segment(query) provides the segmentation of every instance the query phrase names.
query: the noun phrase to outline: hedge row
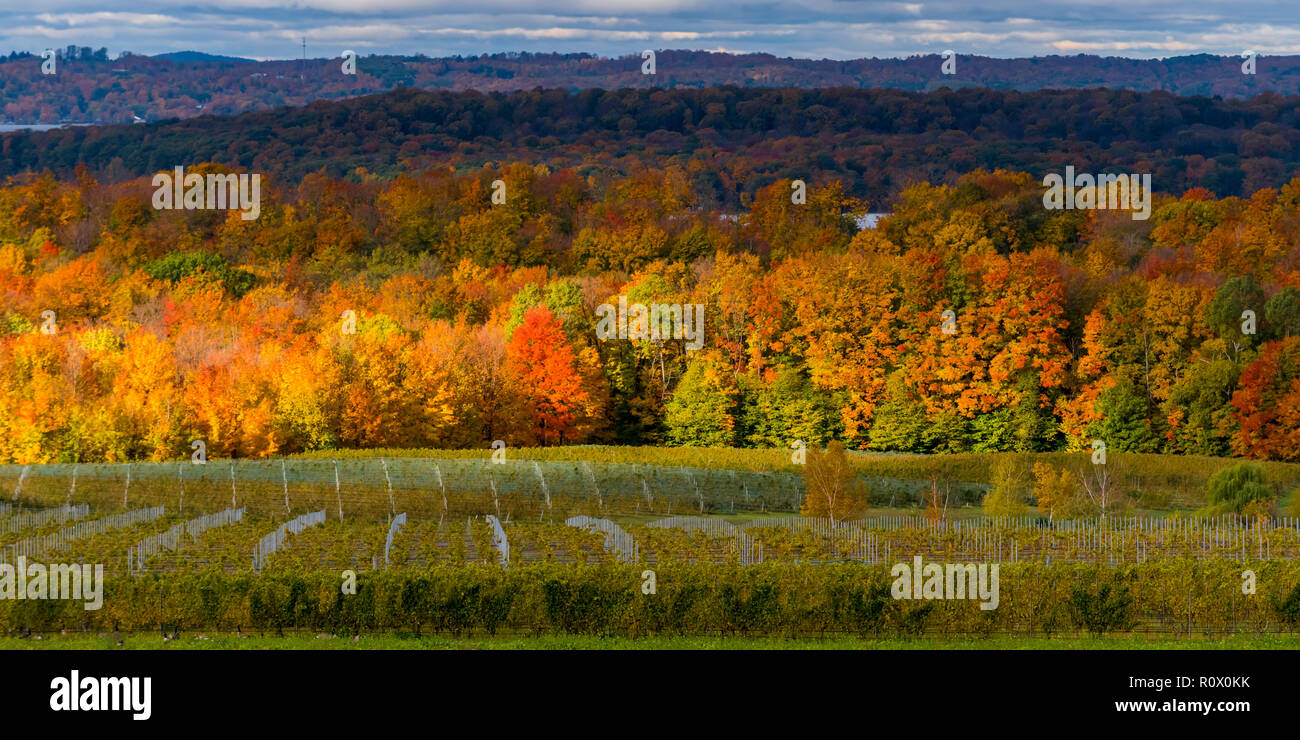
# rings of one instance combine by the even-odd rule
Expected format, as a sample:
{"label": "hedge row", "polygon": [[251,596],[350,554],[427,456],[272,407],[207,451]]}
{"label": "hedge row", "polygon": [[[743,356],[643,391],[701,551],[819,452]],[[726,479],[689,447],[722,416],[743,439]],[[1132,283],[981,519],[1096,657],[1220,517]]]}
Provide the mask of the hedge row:
{"label": "hedge row", "polygon": [[1300,562],[1251,563],[1257,579],[1255,595],[1242,594],[1243,566],[1232,562],[1188,560],[1116,567],[1088,564],[1004,564],[1000,570],[999,606],[982,611],[977,600],[894,600],[888,566],[851,563],[820,565],[772,563],[749,567],[690,564],[662,565],[655,570],[656,593],[644,594],[641,567],[619,565],[571,566],[547,564],[523,564],[507,570],[491,565],[436,567],[420,572],[371,572],[358,575],[355,594],[343,594],[341,576],[327,573],[235,575],[216,573],[107,578],[100,611],[85,611],[82,601],[0,600],[0,632],[153,630],[281,632],[291,630],[350,634],[375,632],[576,634],[618,636],[713,634],[787,635],[842,634],[901,636],[928,633],[1001,633],[1042,634],[1153,629],[1171,633],[1291,631],[1300,626]]}

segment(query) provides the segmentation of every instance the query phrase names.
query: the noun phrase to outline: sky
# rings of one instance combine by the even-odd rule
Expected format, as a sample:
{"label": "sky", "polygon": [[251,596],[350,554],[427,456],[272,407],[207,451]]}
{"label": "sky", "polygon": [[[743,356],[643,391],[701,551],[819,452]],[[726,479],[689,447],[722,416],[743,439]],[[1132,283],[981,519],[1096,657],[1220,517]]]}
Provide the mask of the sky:
{"label": "sky", "polygon": [[1300,54],[1300,0],[1076,0],[1066,3],[1031,0],[900,2],[825,0],[573,0],[550,2],[519,0],[181,0],[0,0],[0,50],[32,50],[72,45],[148,54],[188,50],[261,59],[299,58],[304,36],[310,58],[336,57],[346,48],[359,53],[442,56],[514,51],[590,53],[610,57],[638,54],[644,49],[684,49],[771,53],[781,57],[842,59],[900,57],[944,51],[998,57],[1088,54],[1148,58],[1204,53],[1238,55],[1248,49],[1261,54]]}

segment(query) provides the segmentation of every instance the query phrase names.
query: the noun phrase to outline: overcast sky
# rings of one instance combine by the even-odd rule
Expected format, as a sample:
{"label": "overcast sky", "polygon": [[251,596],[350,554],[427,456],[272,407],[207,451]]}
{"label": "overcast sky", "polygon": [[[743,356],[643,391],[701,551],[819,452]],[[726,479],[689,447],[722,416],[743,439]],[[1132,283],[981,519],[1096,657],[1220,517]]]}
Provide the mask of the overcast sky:
{"label": "overcast sky", "polygon": [[70,44],[149,54],[190,49],[262,59],[299,57],[304,36],[309,57],[332,57],[349,48],[359,53],[448,55],[516,51],[590,52],[608,57],[639,53],[644,48],[758,51],[799,58],[897,57],[955,49],[958,53],[1003,57],[1086,53],[1147,58],[1201,53],[1238,54],[1247,48],[1262,53],[1300,53],[1300,0],[1074,0],[1068,3],[1025,0],[894,2],[823,0],[568,0],[564,2],[529,2],[525,0],[144,0],[0,0],[0,48],[33,51]]}

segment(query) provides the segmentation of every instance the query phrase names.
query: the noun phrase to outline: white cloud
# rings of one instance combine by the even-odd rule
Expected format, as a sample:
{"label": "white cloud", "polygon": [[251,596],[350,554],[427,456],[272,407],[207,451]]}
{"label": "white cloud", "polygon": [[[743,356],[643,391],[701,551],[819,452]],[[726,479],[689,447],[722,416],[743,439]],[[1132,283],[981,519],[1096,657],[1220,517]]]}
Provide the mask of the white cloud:
{"label": "white cloud", "polygon": [[769,0],[568,0],[561,4],[529,0],[229,0],[44,0],[28,9],[10,0],[0,14],[9,48],[32,50],[66,43],[148,53],[186,48],[258,58],[295,58],[298,38],[306,37],[310,44],[349,47],[380,53],[467,54],[509,50],[590,52],[612,57],[629,53],[628,45],[655,44],[670,48],[717,49],[742,38],[746,47],[785,56],[821,58],[898,57],[952,47],[963,53],[1005,57],[1087,52],[1148,56],[1194,53],[1238,54],[1244,47],[1271,53],[1300,53],[1300,4],[1293,0],[1257,0],[1225,7],[1220,0],[1073,0],[1067,5],[1031,0],[929,0],[925,2],[817,0],[780,3]]}

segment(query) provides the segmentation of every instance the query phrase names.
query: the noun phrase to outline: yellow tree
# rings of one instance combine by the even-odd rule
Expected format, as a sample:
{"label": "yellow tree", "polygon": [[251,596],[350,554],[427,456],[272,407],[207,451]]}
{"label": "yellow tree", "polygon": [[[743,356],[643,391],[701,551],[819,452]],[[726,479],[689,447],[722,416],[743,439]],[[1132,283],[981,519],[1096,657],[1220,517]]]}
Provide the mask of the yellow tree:
{"label": "yellow tree", "polygon": [[848,462],[844,446],[838,441],[832,441],[824,451],[809,450],[803,472],[806,494],[801,510],[803,516],[826,517],[833,521],[842,521],[862,513],[867,504],[867,491]]}
{"label": "yellow tree", "polygon": [[856,446],[865,441],[876,409],[884,397],[888,375],[899,361],[899,348],[906,340],[898,309],[898,293],[894,283],[895,267],[893,258],[857,253],[845,255],[820,255],[791,259],[774,269],[771,282],[776,286],[778,301],[791,309],[788,329],[778,333],[770,345],[773,352],[793,351],[803,355],[813,384],[839,394],[844,398],[841,414],[845,427],[845,437]]}
{"label": "yellow tree", "polygon": [[189,441],[179,439],[181,421],[177,413],[180,397],[177,376],[170,343],[145,330],[137,329],[128,334],[112,383],[112,389],[107,400],[119,422],[119,427],[129,438],[132,445],[141,457],[156,461],[171,458],[180,445]]}
{"label": "yellow tree", "polygon": [[1034,493],[1040,512],[1047,512],[1050,519],[1058,513],[1068,517],[1075,509],[1076,488],[1074,479],[1067,470],[1058,470],[1048,463],[1040,462],[1033,465],[1033,475],[1035,480]]}
{"label": "yellow tree", "polygon": [[991,516],[1023,516],[1028,509],[1021,492],[1024,486],[1025,471],[1015,455],[999,455],[993,462],[991,480],[993,487],[983,499],[982,506],[985,513]]}

